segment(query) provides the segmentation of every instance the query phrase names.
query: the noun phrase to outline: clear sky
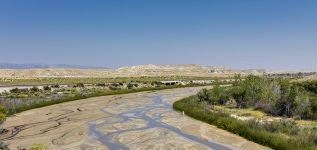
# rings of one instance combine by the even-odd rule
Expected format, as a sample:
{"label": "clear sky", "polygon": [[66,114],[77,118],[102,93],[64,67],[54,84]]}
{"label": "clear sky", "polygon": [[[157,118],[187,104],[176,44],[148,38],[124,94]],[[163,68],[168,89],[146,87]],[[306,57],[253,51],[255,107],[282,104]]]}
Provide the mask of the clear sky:
{"label": "clear sky", "polygon": [[317,69],[317,0],[84,0],[0,0],[0,62],[17,63],[73,64],[79,65],[116,67],[128,65],[153,64],[196,64],[222,66],[232,68],[241,68],[292,69]]}

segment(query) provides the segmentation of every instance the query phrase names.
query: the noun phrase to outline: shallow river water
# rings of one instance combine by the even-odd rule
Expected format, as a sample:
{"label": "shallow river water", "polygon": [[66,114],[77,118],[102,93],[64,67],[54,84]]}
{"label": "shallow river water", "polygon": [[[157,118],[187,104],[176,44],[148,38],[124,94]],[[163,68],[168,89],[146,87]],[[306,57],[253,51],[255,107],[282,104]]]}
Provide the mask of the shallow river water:
{"label": "shallow river water", "polygon": [[[119,114],[113,114],[107,111],[107,108],[103,108],[101,111],[112,116],[109,117],[98,119],[98,121],[93,121],[88,123],[89,129],[89,137],[95,137],[102,143],[106,145],[110,149],[120,149],[124,150],[129,149],[126,145],[120,143],[113,140],[113,137],[119,134],[126,132],[136,131],[140,131],[152,128],[163,128],[174,133],[183,138],[191,141],[198,144],[203,145],[212,149],[223,150],[228,150],[232,148],[213,142],[205,140],[195,136],[184,133],[179,129],[173,126],[166,124],[161,121],[163,113],[174,111],[171,104],[162,101],[162,95],[152,96],[148,98],[153,101],[149,104],[130,110],[128,110]],[[123,124],[136,119],[142,120],[146,123],[144,127],[119,130],[111,132],[104,133],[103,131],[100,131],[100,128],[107,126],[113,126],[114,124],[123,123]],[[155,112],[152,116],[148,115],[153,109],[163,109],[167,111],[161,112]]]}

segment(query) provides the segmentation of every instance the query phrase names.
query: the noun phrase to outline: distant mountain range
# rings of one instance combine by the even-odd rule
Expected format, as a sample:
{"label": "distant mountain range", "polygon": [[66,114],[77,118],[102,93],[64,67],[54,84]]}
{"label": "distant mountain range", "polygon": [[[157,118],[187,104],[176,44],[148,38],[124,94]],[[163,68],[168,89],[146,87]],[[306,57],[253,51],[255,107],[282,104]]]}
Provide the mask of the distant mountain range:
{"label": "distant mountain range", "polygon": [[0,69],[36,69],[53,68],[66,68],[83,69],[110,69],[106,67],[85,66],[77,65],[60,64],[46,65],[48,64],[21,64],[5,63],[0,63]]}
{"label": "distant mountain range", "polygon": [[116,77],[126,77],[155,76],[190,76],[213,77],[225,77],[235,75],[233,74],[242,72],[238,70],[233,70],[221,67],[209,66],[204,66],[192,64],[168,65],[158,65],[152,64],[135,66],[131,66],[123,67],[115,69],[107,69],[100,67],[91,67],[72,65],[54,65],[32,64],[8,64],[0,63],[0,78],[42,78],[71,77],[92,77],[103,78],[107,77],[111,78]]}
{"label": "distant mountain range", "polygon": [[[74,65],[58,64],[54,65],[36,64],[20,64],[0,63],[0,78],[44,78],[67,77],[92,77],[103,78],[107,77],[111,78],[116,77],[132,77],[149,76],[153,77],[160,76],[184,76],[207,77],[231,77],[236,74],[247,75],[252,74],[256,75],[271,74],[285,74],[298,73],[298,71],[287,72],[271,71],[268,72],[264,69],[249,69],[245,70],[231,69],[223,67],[215,66],[205,66],[193,64],[170,64],[162,65],[152,64],[133,66],[128,66],[115,69],[111,69],[104,67],[95,67]],[[315,76],[311,78],[317,78]]]}

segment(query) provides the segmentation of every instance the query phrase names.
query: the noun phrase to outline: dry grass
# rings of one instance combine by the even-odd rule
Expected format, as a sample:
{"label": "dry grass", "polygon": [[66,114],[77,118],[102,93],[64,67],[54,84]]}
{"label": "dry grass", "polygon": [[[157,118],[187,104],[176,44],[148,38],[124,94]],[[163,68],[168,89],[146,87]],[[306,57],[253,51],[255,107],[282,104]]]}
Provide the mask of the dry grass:
{"label": "dry grass", "polygon": [[[253,117],[256,119],[265,121],[269,121],[278,120],[282,119],[282,117],[278,117],[267,115],[266,113],[259,111],[251,109],[253,108],[243,109],[231,108],[224,106],[214,106],[214,109],[217,111],[225,112],[230,114],[234,114],[238,116],[242,116]],[[295,120],[296,124],[307,127],[311,128],[312,127],[317,127],[317,121],[311,120]]]}
{"label": "dry grass", "polygon": [[317,127],[317,122],[312,120],[296,120],[295,122],[299,125],[310,127]]}
{"label": "dry grass", "polygon": [[269,116],[263,112],[251,109],[252,108],[247,109],[243,109],[231,108],[224,106],[214,106],[214,109],[218,111],[222,111],[226,112],[230,114],[235,114],[239,116],[249,116],[253,117],[257,119],[261,119],[261,120]]}

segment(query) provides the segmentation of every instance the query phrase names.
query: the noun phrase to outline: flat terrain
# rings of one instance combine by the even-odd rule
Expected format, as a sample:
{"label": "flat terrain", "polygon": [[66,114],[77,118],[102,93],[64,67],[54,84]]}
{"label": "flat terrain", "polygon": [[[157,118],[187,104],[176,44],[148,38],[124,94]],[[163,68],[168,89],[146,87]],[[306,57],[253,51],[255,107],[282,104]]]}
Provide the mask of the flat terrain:
{"label": "flat terrain", "polygon": [[192,88],[173,89],[150,92],[144,92],[113,96],[98,97],[69,102],[32,110],[23,112],[8,118],[3,127],[10,131],[0,136],[0,140],[8,143],[10,149],[17,149],[28,148],[34,143],[47,145],[49,149],[57,149],[61,150],[72,149],[152,149],[248,149],[269,149],[267,148],[215,127],[182,115],[181,113],[173,111],[172,107],[172,103],[177,100],[196,93],[200,88]]}

